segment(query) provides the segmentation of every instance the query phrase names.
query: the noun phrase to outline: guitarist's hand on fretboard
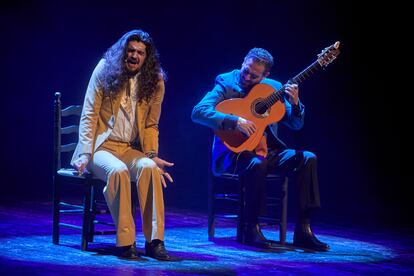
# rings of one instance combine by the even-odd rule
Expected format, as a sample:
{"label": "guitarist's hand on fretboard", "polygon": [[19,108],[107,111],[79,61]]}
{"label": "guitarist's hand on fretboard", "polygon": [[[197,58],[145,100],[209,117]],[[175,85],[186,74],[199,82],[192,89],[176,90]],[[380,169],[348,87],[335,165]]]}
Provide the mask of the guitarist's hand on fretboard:
{"label": "guitarist's hand on fretboard", "polygon": [[241,117],[239,117],[237,123],[236,129],[243,133],[244,134],[249,137],[256,131],[256,127],[254,123]]}
{"label": "guitarist's hand on fretboard", "polygon": [[285,87],[285,93],[289,95],[289,102],[293,105],[298,105],[299,101],[299,89],[297,84],[293,84],[287,83]]}

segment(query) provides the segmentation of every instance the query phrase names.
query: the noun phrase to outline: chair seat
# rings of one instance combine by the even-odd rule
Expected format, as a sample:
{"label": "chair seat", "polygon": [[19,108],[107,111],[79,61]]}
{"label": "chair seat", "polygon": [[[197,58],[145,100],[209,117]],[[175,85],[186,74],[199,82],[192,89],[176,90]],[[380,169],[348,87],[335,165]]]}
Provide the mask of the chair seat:
{"label": "chair seat", "polygon": [[57,173],[58,175],[66,177],[70,177],[82,179],[87,179],[85,178],[90,177],[90,173],[88,173],[88,172],[81,175],[78,174],[78,171],[73,168],[62,168],[57,171]]}
{"label": "chair seat", "polygon": [[73,168],[62,168],[57,171],[57,173],[58,175],[66,177],[69,177],[81,179],[86,179],[90,178],[95,180],[99,180],[99,178],[98,178],[88,171],[87,170],[81,175],[78,174],[78,171]]}

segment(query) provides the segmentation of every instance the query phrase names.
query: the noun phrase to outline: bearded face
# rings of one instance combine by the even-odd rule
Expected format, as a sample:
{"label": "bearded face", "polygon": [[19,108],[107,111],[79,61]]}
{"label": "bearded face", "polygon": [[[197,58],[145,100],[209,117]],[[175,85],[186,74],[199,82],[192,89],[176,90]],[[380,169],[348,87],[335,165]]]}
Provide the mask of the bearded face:
{"label": "bearded face", "polygon": [[128,42],[126,53],[125,63],[125,67],[129,74],[134,74],[138,73],[145,61],[147,55],[146,50],[146,46],[144,43],[133,40]]}
{"label": "bearded face", "polygon": [[265,78],[268,74],[265,69],[265,65],[254,61],[252,58],[248,58],[242,65],[240,72],[239,86],[244,89],[246,90],[250,90],[253,86],[257,84]]}

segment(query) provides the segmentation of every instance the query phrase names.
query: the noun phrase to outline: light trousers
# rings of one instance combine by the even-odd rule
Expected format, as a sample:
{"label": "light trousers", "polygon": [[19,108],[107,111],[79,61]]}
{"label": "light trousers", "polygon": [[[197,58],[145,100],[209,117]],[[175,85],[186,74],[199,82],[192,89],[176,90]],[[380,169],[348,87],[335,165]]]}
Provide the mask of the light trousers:
{"label": "light trousers", "polygon": [[144,153],[133,148],[127,143],[112,141],[105,141],[97,150],[89,164],[88,167],[96,177],[106,182],[104,189],[104,195],[112,217],[117,229],[116,240],[116,246],[125,246],[130,245],[135,242],[136,236],[134,219],[132,215],[131,206],[131,181],[136,183],[142,222],[142,227],[144,236],[147,242],[156,239],[164,240],[164,206],[163,193],[159,169],[154,161],[146,157]]}

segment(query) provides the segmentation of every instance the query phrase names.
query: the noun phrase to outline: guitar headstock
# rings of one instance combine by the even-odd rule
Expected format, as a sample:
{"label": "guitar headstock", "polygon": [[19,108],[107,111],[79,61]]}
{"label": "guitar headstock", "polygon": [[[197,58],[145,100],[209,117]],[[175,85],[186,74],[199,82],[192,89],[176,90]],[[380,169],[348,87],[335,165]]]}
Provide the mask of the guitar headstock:
{"label": "guitar headstock", "polygon": [[323,67],[325,67],[331,63],[334,59],[336,59],[340,52],[339,48],[340,44],[339,40],[332,45],[322,50],[320,54],[318,54],[318,58],[317,60],[319,64]]}

